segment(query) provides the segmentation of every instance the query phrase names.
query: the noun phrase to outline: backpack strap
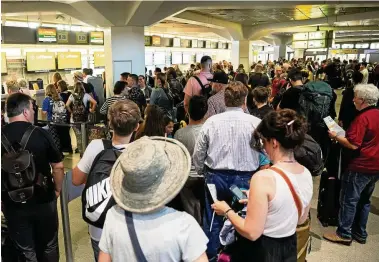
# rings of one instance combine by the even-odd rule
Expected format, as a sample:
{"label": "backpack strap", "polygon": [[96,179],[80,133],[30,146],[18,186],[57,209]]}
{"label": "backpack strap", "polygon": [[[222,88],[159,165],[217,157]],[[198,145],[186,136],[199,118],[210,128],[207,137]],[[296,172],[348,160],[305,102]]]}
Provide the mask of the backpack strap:
{"label": "backpack strap", "polygon": [[29,140],[31,135],[36,127],[34,125],[30,125],[25,132],[21,140],[20,145],[23,150],[25,150],[25,148]]}
{"label": "backpack strap", "polygon": [[133,220],[132,213],[125,211],[125,217],[128,230],[129,234],[132,244],[134,252],[136,256],[138,262],[147,262],[146,258],[142,250],[139,242],[136,233]]}
{"label": "backpack strap", "polygon": [[2,132],[1,137],[1,142],[3,146],[7,152],[8,153],[15,153],[15,151],[13,147],[7,138],[4,134],[4,132]]}
{"label": "backpack strap", "polygon": [[103,144],[104,148],[104,150],[107,149],[113,149],[112,141],[107,139],[102,139]]}
{"label": "backpack strap", "polygon": [[301,201],[294,188],[290,180],[286,174],[280,169],[276,167],[273,166],[269,168],[278,174],[284,179],[290,190],[297,208],[298,212],[298,219],[302,218],[301,217],[302,211],[302,205]]}
{"label": "backpack strap", "polygon": [[198,76],[193,76],[193,78],[195,78],[201,87],[203,91],[205,88],[205,87]]}

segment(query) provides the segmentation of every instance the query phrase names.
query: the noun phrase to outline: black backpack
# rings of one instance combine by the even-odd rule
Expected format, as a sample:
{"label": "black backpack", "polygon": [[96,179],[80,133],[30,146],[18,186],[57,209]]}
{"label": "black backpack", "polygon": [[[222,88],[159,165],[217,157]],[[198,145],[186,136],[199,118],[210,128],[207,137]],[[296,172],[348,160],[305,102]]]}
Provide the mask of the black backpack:
{"label": "black backpack", "polygon": [[208,82],[205,86],[199,78],[198,76],[193,76],[193,78],[195,78],[201,87],[202,91],[201,89],[201,94],[208,99],[212,96],[212,88],[210,84]]}
{"label": "black backpack", "polygon": [[87,177],[87,181],[82,194],[82,217],[87,223],[102,229],[103,227],[107,211],[116,204],[110,189],[110,174],[113,166],[121,153],[121,152],[113,147],[111,141],[102,139],[104,149],[99,153],[94,160],[89,173]]}
{"label": "black backpack", "polygon": [[28,200],[33,197],[35,184],[37,183],[38,177],[36,173],[34,158],[32,153],[25,149],[31,135],[36,127],[32,125],[27,128],[19,144],[20,146],[16,151],[3,133],[1,136],[2,137],[1,142],[6,152],[6,153],[2,155],[1,161],[2,179],[2,191],[6,191],[13,202],[20,203],[24,203]]}
{"label": "black backpack", "polygon": [[294,151],[294,156],[296,160],[297,161],[302,165],[304,166],[311,172],[312,176],[316,176],[320,175],[323,171],[324,167],[324,165],[321,147],[319,145],[310,135],[306,134],[305,137],[303,144],[298,148]]}

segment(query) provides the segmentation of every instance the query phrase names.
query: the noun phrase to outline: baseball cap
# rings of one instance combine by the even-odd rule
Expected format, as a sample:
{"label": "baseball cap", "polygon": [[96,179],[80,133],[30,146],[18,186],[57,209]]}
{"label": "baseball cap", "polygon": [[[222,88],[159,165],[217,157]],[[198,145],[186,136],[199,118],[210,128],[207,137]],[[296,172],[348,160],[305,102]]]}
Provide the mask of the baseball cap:
{"label": "baseball cap", "polygon": [[216,71],[213,76],[213,79],[209,80],[210,82],[214,82],[224,84],[228,84],[228,78],[227,74],[223,71]]}

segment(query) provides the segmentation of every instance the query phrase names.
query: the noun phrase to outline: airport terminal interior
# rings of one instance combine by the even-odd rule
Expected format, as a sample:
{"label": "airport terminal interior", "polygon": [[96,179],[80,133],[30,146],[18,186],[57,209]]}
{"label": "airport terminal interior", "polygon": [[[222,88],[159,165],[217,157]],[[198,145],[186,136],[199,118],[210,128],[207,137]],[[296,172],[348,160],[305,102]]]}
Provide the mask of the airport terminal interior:
{"label": "airport terminal interior", "polygon": [[[53,0],[49,1],[23,1],[1,0],[1,72],[2,94],[2,125],[5,101],[9,97],[7,83],[12,80],[25,79],[30,94],[39,107],[38,116],[41,126],[47,123],[42,110],[46,87],[54,82],[54,75],[57,71],[68,86],[75,86],[78,71],[91,68],[94,76],[102,80],[105,98],[115,95],[113,88],[123,72],[144,76],[148,79],[155,79],[159,67],[164,73],[172,67],[182,75],[177,77],[186,81],[188,76],[202,61],[202,57],[207,56],[233,79],[235,74],[243,71],[249,76],[253,64],[261,64],[271,83],[274,75],[270,71],[285,64],[302,66],[305,71],[313,71],[309,81],[323,80],[317,72],[324,64],[332,61],[341,65],[355,63],[366,66],[374,84],[379,87],[379,1],[186,1],[146,0],[132,1]],[[334,231],[336,227],[324,227],[317,218],[317,212],[319,196],[320,176],[312,177],[314,188],[310,211],[311,219],[310,240],[306,262],[328,261],[333,262],[379,262],[379,189],[377,185],[371,197],[371,204],[367,227],[368,237],[365,245],[353,241],[351,246],[337,245],[322,238],[324,233]],[[87,223],[83,220],[81,194],[76,192],[76,198],[69,202],[58,200],[60,261],[81,262],[94,261]],[[76,148],[88,144],[88,138],[77,137],[71,128],[70,133],[73,152],[64,152],[64,170],[69,173],[78,163],[82,155]],[[337,95],[335,109],[338,116],[346,82],[342,75],[342,84],[333,91]],[[62,203],[68,207],[66,216],[62,214]],[[71,192],[73,186],[68,180],[67,190]],[[154,82],[148,86],[156,87]]]}

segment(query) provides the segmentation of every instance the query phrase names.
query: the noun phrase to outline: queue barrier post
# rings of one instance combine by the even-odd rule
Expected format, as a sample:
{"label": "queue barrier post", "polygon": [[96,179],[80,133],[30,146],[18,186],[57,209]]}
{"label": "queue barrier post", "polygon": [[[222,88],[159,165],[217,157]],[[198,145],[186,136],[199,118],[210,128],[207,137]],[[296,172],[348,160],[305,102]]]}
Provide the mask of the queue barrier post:
{"label": "queue barrier post", "polygon": [[87,146],[87,132],[86,123],[81,123],[81,132],[82,148],[82,149],[83,154]]}
{"label": "queue barrier post", "polygon": [[72,247],[71,234],[69,217],[68,202],[68,187],[67,174],[66,174],[63,181],[62,186],[60,197],[61,210],[64,241],[66,260],[68,262],[73,262],[73,256]]}
{"label": "queue barrier post", "polygon": [[73,200],[81,196],[85,185],[75,186],[72,183],[72,171],[68,171],[65,175],[63,180],[61,193],[60,198],[62,221],[64,240],[66,259],[67,262],[74,262],[73,256],[72,245],[70,225],[69,214],[68,204]]}

